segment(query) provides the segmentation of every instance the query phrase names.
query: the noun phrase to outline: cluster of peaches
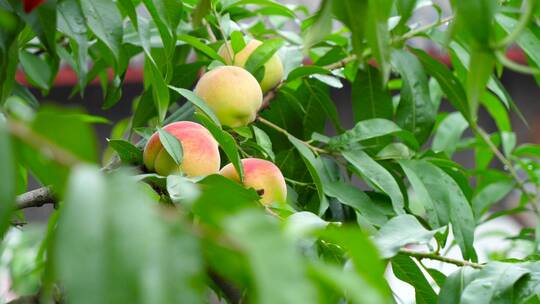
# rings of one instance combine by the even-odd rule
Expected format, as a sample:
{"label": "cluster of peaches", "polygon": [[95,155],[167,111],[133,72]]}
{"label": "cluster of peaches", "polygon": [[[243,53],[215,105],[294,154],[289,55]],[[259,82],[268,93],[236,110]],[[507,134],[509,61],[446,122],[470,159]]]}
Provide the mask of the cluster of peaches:
{"label": "cluster of peaches", "polygon": [[[198,123],[187,121],[180,121],[169,124],[163,128],[180,141],[183,149],[183,160],[178,166],[173,159],[164,148],[157,132],[153,134],[145,146],[143,155],[144,163],[147,169],[162,175],[176,174],[180,173],[190,177],[211,175],[218,173],[247,187],[257,190],[261,197],[261,202],[266,205],[285,202],[287,189],[284,178],[279,168],[269,161],[255,158],[242,159],[244,177],[242,182],[234,166],[230,163],[220,170],[221,162],[218,143],[207,129]],[[222,124],[233,128],[247,125],[254,121],[263,101],[263,94],[277,85],[283,77],[283,67],[280,58],[276,55],[266,62],[264,75],[260,83],[244,67],[247,60],[256,48],[263,43],[252,39],[242,50],[235,54],[227,42],[220,48],[219,53],[228,65],[216,67],[203,75],[199,80],[195,88],[195,94],[202,99],[215,114]]]}

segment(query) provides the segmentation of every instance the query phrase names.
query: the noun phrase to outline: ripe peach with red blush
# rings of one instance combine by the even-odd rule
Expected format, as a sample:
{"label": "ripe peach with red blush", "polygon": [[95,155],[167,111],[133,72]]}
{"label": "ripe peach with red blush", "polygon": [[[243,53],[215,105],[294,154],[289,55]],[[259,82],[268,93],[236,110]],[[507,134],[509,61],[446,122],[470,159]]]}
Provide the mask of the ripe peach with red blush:
{"label": "ripe peach with red blush", "polygon": [[143,154],[143,158],[144,164],[148,170],[153,171],[164,176],[177,173],[182,173],[189,177],[202,176],[218,173],[220,165],[220,157],[218,144],[209,131],[200,124],[188,121],[181,121],[170,124],[162,128],[178,139],[182,145],[183,155],[183,159],[180,165],[177,165],[174,160],[165,149],[160,140],[158,132],[154,133],[146,144]]}
{"label": "ripe peach with red blush", "polygon": [[[261,202],[267,206],[275,202],[282,204],[286,203],[287,191],[285,180],[279,168],[271,162],[266,160],[254,158],[247,158],[241,160],[244,170],[244,176],[243,185],[248,188],[252,188],[262,193],[261,198]],[[237,182],[240,182],[240,178],[236,170],[232,164],[229,164],[221,169],[220,174],[228,178]]]}

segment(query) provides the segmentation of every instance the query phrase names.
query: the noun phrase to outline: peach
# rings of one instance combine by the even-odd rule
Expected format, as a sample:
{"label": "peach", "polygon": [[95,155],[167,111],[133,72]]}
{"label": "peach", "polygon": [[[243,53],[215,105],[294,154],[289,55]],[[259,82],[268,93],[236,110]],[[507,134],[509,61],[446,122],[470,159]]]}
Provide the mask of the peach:
{"label": "peach", "polygon": [[173,159],[161,144],[158,132],[154,133],[149,140],[144,148],[143,157],[144,164],[148,170],[153,171],[164,176],[176,173],[182,173],[190,177],[199,176],[203,176],[218,173],[220,165],[220,157],[218,144],[209,131],[200,124],[188,121],[181,121],[169,124],[163,128],[178,139],[181,143],[183,150],[183,159],[180,165],[177,165]]}
{"label": "peach", "polygon": [[[260,84],[261,88],[264,94],[281,82],[284,72],[281,60],[277,54],[275,54],[264,64],[265,72]],[[244,67],[249,57],[262,43],[261,41],[253,39],[240,51],[236,54],[234,54],[234,60],[230,59],[233,52],[232,48],[229,43],[222,45],[218,52],[220,56],[224,58],[225,62],[236,66]],[[230,49],[227,52],[226,46]]]}
{"label": "peach", "polygon": [[[273,201],[282,204],[286,203],[287,189],[285,180],[279,168],[271,162],[266,160],[254,158],[247,158],[241,160],[244,170],[244,179],[243,183],[245,187],[251,188],[262,192],[261,201],[264,205],[270,205]],[[237,182],[240,182],[240,178],[232,163],[230,163],[221,169],[220,174],[228,178]]]}
{"label": "peach", "polygon": [[198,82],[194,90],[195,94],[205,101],[205,102],[213,111],[222,124],[233,128],[247,125],[255,120],[257,112],[262,104],[263,95],[260,87],[255,78],[248,72],[242,68],[234,66],[223,66],[217,67],[203,75]]}

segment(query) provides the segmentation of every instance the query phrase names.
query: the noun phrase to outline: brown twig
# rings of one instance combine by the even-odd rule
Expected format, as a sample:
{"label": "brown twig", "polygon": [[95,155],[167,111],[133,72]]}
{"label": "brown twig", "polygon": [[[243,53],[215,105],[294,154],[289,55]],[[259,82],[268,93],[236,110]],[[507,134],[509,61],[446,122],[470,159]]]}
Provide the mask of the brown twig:
{"label": "brown twig", "polygon": [[450,258],[433,253],[418,252],[407,249],[401,249],[399,252],[406,255],[420,259],[418,260],[424,259],[437,260],[442,262],[456,265],[461,267],[468,266],[477,269],[483,269],[484,265],[472,262],[461,260]]}

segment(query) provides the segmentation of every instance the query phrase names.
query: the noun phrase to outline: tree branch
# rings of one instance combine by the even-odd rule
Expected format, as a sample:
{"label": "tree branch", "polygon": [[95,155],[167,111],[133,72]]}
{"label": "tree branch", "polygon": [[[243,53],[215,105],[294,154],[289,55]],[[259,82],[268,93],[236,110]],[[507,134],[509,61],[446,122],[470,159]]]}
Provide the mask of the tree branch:
{"label": "tree branch", "polygon": [[39,207],[43,206],[47,204],[51,204],[56,205],[56,201],[50,188],[48,187],[42,187],[22,194],[17,197],[16,202],[17,209],[22,209],[34,207]]}
{"label": "tree branch", "polygon": [[461,267],[468,266],[477,269],[483,269],[484,265],[472,262],[461,260],[446,257],[433,253],[418,252],[407,249],[402,249],[398,252],[416,258],[420,260],[424,259],[437,260],[442,262],[456,265]]}

